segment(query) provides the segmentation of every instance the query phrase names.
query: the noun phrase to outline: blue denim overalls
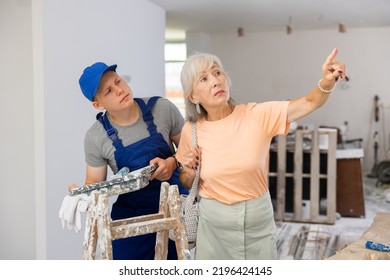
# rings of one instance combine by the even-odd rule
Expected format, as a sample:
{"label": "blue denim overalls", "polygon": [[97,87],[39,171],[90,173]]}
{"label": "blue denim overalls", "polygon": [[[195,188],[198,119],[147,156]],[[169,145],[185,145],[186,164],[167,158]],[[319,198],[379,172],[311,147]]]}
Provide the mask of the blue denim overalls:
{"label": "blue denim overalls", "polygon": [[[153,121],[152,108],[159,96],[155,96],[150,98],[147,105],[142,99],[134,98],[142,112],[143,118],[147,125],[150,136],[139,141],[124,147],[121,140],[118,136],[116,129],[112,127],[106,114],[99,113],[97,118],[103,125],[116,150],[114,154],[118,170],[124,167],[128,167],[132,171],[149,165],[150,160],[156,157],[165,159],[173,155],[170,147],[161,134],[157,132],[156,126]],[[161,180],[151,180],[148,185],[140,190],[120,195],[112,206],[111,219],[115,220],[156,213],[158,212],[159,204]],[[113,260],[154,260],[156,233],[144,235],[116,240],[112,241],[113,249]],[[168,182],[179,186],[179,193],[189,193],[181,184],[179,180],[179,170],[176,170]],[[177,254],[174,242],[169,239],[168,252],[168,259],[177,259]]]}

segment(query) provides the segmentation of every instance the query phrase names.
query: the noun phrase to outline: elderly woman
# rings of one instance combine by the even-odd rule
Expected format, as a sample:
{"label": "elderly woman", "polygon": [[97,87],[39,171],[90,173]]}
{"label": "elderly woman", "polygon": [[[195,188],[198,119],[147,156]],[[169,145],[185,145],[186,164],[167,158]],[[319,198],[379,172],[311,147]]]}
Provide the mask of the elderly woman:
{"label": "elderly woman", "polygon": [[[184,92],[187,121],[182,130],[180,143],[176,155],[182,166],[180,179],[184,186],[190,188],[195,176],[195,168],[200,165],[200,177],[199,194],[201,198],[199,206],[199,220],[195,259],[277,259],[274,215],[267,183],[267,163],[271,139],[278,134],[287,134],[290,123],[304,117],[322,106],[327,100],[338,79],[342,78],[347,80],[344,63],[334,60],[339,49],[335,48],[327,58],[322,66],[322,77],[309,93],[291,101],[276,101],[260,103],[236,104],[231,98],[229,89],[230,79],[218,57],[210,54],[197,54],[189,57],[184,64],[181,75],[181,81]],[[197,130],[197,147],[192,147],[191,136],[191,122],[195,122]]]}

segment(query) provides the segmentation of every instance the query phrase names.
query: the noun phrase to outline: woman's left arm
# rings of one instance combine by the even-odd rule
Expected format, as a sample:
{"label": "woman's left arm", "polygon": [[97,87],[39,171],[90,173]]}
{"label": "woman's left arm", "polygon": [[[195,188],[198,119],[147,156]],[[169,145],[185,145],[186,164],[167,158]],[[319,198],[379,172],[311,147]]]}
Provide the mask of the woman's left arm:
{"label": "woman's left arm", "polygon": [[299,98],[293,100],[289,103],[288,110],[288,121],[290,122],[295,121],[309,114],[315,110],[319,108],[328,100],[330,93],[333,89],[338,79],[342,78],[348,81],[348,78],[346,74],[346,67],[342,62],[335,60],[338,50],[336,47],[332,52],[327,58],[322,67],[322,78],[314,88],[306,95]]}

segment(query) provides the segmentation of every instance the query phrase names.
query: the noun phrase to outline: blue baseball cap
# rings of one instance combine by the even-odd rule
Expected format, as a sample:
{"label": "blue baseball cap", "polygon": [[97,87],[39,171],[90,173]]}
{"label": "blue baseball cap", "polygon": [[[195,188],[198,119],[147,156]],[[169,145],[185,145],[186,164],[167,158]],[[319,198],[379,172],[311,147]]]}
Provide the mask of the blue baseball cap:
{"label": "blue baseball cap", "polygon": [[93,99],[97,91],[101,77],[105,72],[110,71],[116,71],[117,66],[116,64],[109,66],[102,62],[97,62],[84,69],[83,73],[79,79],[79,83],[81,90],[83,94],[88,100],[93,101]]}

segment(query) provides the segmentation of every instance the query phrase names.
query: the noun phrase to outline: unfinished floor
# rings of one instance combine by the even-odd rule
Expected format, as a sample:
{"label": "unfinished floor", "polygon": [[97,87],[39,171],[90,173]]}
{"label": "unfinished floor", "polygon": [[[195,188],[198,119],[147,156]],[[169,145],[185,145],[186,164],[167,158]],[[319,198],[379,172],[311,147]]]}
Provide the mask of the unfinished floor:
{"label": "unfinished floor", "polygon": [[315,260],[324,259],[332,256],[335,252],[357,240],[372,223],[377,212],[390,212],[390,202],[386,202],[385,194],[390,191],[390,185],[378,185],[376,179],[365,177],[363,181],[365,201],[365,217],[342,217],[338,215],[335,225],[315,224],[288,222],[277,222],[277,234],[278,238],[277,242],[279,259],[294,259]]}

